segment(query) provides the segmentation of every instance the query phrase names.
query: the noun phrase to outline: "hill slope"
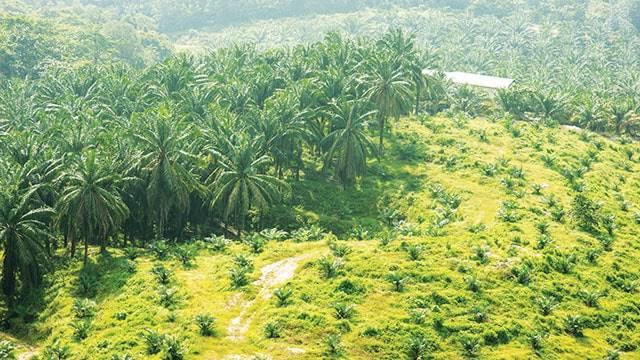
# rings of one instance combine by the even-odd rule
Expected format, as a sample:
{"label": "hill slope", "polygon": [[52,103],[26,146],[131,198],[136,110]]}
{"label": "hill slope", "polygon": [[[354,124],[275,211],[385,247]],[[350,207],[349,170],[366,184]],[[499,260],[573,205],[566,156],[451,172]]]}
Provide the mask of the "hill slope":
{"label": "hill slope", "polygon": [[[47,304],[33,325],[39,335],[29,339],[49,351],[67,346],[74,359],[112,359],[113,355],[130,354],[134,359],[167,357],[168,348],[149,356],[142,334],[146,328],[175,337],[189,359],[242,359],[261,354],[266,358],[314,359],[341,355],[350,359],[396,359],[423,353],[442,359],[477,356],[489,359],[520,359],[529,358],[564,359],[602,358],[620,353],[622,360],[640,357],[640,301],[637,295],[640,249],[638,219],[639,145],[621,144],[593,134],[566,129],[539,128],[531,124],[477,119],[422,118],[401,120],[396,126],[386,161],[371,164],[370,174],[356,189],[338,190],[335,186],[309,179],[297,185],[304,195],[291,201],[294,214],[281,215],[303,217],[311,226],[288,235],[285,241],[269,241],[262,250],[256,237],[247,237],[260,252],[255,254],[250,245],[235,242],[223,247],[221,240],[197,242],[182,250],[168,249],[188,260],[190,250],[197,254],[189,267],[174,257],[158,260],[166,251],[161,247],[128,261],[125,254],[95,255],[94,272],[101,281],[78,280],[79,264],[72,264],[58,271],[46,296]],[[212,336],[199,336],[196,316],[207,313],[215,318]],[[246,286],[233,286],[230,270],[248,267]],[[75,300],[93,296],[96,314],[75,321],[93,308],[91,302],[74,307]],[[318,233],[318,226],[337,231],[353,228],[349,237]],[[158,264],[167,269],[169,279],[161,286],[158,274]],[[239,264],[238,254],[244,254],[252,266]],[[583,222],[591,209],[597,220]],[[241,271],[235,271],[237,285],[242,285]],[[572,212],[580,204],[584,212]],[[589,232],[580,229],[592,224]]]}

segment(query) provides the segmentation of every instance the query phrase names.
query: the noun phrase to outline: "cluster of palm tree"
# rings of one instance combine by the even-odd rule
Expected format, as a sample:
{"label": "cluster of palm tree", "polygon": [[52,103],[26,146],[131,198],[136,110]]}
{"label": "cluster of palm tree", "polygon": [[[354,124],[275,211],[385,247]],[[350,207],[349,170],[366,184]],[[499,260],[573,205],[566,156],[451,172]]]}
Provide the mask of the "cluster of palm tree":
{"label": "cluster of palm tree", "polygon": [[[53,67],[36,79],[12,80],[3,84],[0,93],[0,234],[3,250],[2,288],[7,299],[38,286],[46,269],[47,257],[63,247],[74,257],[78,245],[83,244],[85,264],[92,244],[106,252],[108,246],[142,246],[159,239],[181,239],[194,234],[224,229],[238,235],[254,226],[272,206],[290,193],[291,185],[309,171],[321,171],[344,186],[351,186],[366,173],[367,161],[381,154],[389,119],[410,112],[423,83],[415,74],[415,64],[426,56],[413,47],[413,38],[397,30],[377,41],[345,39],[332,33],[323,43],[261,52],[247,45],[221,49],[201,58],[177,56],[147,69],[137,70],[122,64]],[[378,134],[379,142],[377,148],[371,139]]]}
{"label": "cluster of palm tree", "polygon": [[[281,20],[239,27],[208,35],[200,34],[209,43],[225,44],[240,39],[244,41],[255,41],[267,47],[277,43],[295,44],[316,39],[328,29],[341,29],[353,36],[365,35],[370,36],[386,32],[390,26],[409,30],[416,34],[416,43],[430,51],[429,67],[451,71],[463,71],[512,78],[525,87],[518,96],[513,96],[516,106],[509,109],[539,114],[545,120],[551,117],[559,121],[599,131],[638,135],[638,108],[640,104],[640,73],[638,69],[640,54],[640,33],[636,27],[637,1],[613,1],[602,3],[580,1],[559,3],[551,1],[488,1],[454,2],[464,8],[468,7],[466,13],[429,6],[414,8],[371,9],[341,16]],[[463,111],[470,107],[470,113],[477,113],[477,95],[468,100],[459,102]],[[452,2],[443,2],[450,7],[455,7]],[[455,97],[466,100],[468,96]]]}

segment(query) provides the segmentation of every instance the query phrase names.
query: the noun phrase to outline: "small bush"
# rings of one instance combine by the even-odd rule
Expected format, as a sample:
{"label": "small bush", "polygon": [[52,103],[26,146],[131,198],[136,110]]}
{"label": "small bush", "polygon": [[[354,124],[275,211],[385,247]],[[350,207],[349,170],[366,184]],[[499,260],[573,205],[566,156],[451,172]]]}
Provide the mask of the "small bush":
{"label": "small bush", "polygon": [[292,239],[297,242],[316,241],[321,240],[324,236],[324,229],[316,224],[314,224],[309,226],[297,229],[291,233]]}
{"label": "small bush", "polygon": [[586,306],[595,308],[599,307],[599,301],[603,296],[603,294],[599,292],[596,291],[582,290],[579,295],[580,297],[583,301]]}
{"label": "small bush", "polygon": [[559,223],[563,222],[564,217],[566,213],[564,209],[561,205],[557,205],[550,209],[550,214],[553,220]]}
{"label": "small bush", "polygon": [[159,291],[158,293],[159,297],[159,303],[166,308],[170,308],[171,307],[177,303],[177,290],[173,288],[169,288],[162,286]]}
{"label": "small bush", "polygon": [[284,307],[291,303],[292,290],[287,288],[280,288],[280,289],[275,290],[274,295],[277,301],[277,306],[282,307]]}
{"label": "small bush", "polygon": [[80,295],[90,298],[95,296],[97,292],[98,284],[98,277],[93,269],[88,268],[81,271],[78,280],[78,290]]}
{"label": "small bush", "polygon": [[621,355],[620,351],[613,349],[615,350],[609,350],[606,355],[604,359],[607,360],[619,360]]}
{"label": "small bush", "polygon": [[504,222],[510,223],[514,223],[520,221],[521,217],[517,212],[517,205],[513,201],[507,200],[509,201],[503,201],[497,215],[498,218]]}
{"label": "small bush", "polygon": [[578,315],[572,315],[565,318],[564,323],[564,328],[566,332],[574,336],[579,337],[583,337],[583,331],[585,327],[586,323],[585,319]]}
{"label": "small bush", "polygon": [[409,340],[407,347],[407,355],[408,359],[413,360],[423,360],[431,358],[431,353],[438,349],[435,343],[421,334],[412,334]]}
{"label": "small bush", "polygon": [[77,319],[85,319],[94,316],[97,306],[95,302],[91,300],[87,299],[76,299],[74,302],[73,311]]}
{"label": "small bush", "polygon": [[536,183],[531,186],[533,195],[542,195],[542,191],[545,189],[545,185],[543,184],[538,184]]}
{"label": "small bush", "polygon": [[140,254],[140,250],[138,248],[132,247],[128,247],[124,249],[124,254],[128,259],[133,261],[137,259],[138,258]]}
{"label": "small bush", "polygon": [[168,257],[170,253],[170,248],[166,241],[162,240],[157,240],[152,243],[150,248],[151,248],[152,253],[155,255],[158,260],[166,260]]}
{"label": "small bush", "polygon": [[164,353],[162,357],[163,360],[183,360],[185,356],[185,352],[186,352],[182,343],[179,339],[173,336],[165,336],[164,341]]}
{"label": "small bush", "polygon": [[334,242],[329,245],[331,251],[332,251],[333,255],[337,257],[342,258],[348,255],[352,251],[350,247],[346,245],[342,244],[339,244]]}
{"label": "small bush", "polygon": [[394,272],[393,272],[388,275],[387,276],[387,280],[392,284],[394,291],[398,292],[402,292],[404,289],[406,282],[406,278],[402,275],[398,273]]}
{"label": "small bush", "polygon": [[407,252],[410,260],[416,261],[420,260],[424,251],[423,247],[419,245],[411,245],[407,247]]}
{"label": "small bush", "polygon": [[481,264],[487,264],[489,261],[489,248],[486,246],[478,246],[474,247],[474,258]]}
{"label": "small bush", "polygon": [[88,337],[91,326],[91,325],[90,321],[86,320],[80,320],[72,323],[71,324],[72,329],[73,327],[74,333],[74,338],[79,341],[86,339]]}
{"label": "small bush", "polygon": [[328,279],[336,277],[343,266],[343,262],[338,259],[333,259],[326,256],[321,258],[318,262],[318,264],[321,270],[322,274],[325,279]]}
{"label": "small bush", "polygon": [[195,319],[196,326],[197,324],[199,334],[203,336],[211,336],[215,334],[214,328],[215,318],[208,314],[198,314]]}
{"label": "small bush", "polygon": [[72,355],[71,348],[67,345],[61,345],[59,340],[55,340],[55,342],[45,348],[43,354],[45,360],[63,360],[70,359]]}
{"label": "small bush", "polygon": [[467,286],[467,289],[473,292],[480,292],[481,288],[481,284],[479,280],[474,276],[468,276],[466,277],[465,278],[465,282]]}
{"label": "small bush", "polygon": [[599,212],[601,208],[601,205],[591,200],[582,194],[578,194],[574,199],[572,203],[572,215],[574,220],[579,227],[588,232],[594,232],[596,227],[599,222]]}
{"label": "small bush", "polygon": [[207,244],[208,244],[210,249],[217,252],[221,252],[225,250],[229,242],[224,236],[213,236],[204,239]]}
{"label": "small bush", "polygon": [[175,249],[175,256],[181,263],[184,267],[188,268],[193,266],[193,261],[195,258],[195,252],[190,248],[186,246],[182,246]]}
{"label": "small bush", "polygon": [[548,245],[552,243],[553,241],[552,237],[548,234],[540,234],[538,238],[537,243],[535,247],[536,250],[541,250],[546,249]]}
{"label": "small bush", "polygon": [[371,236],[369,230],[362,226],[358,225],[352,229],[350,236],[350,238],[361,241],[365,240],[369,240]]}
{"label": "small bush", "polygon": [[336,290],[340,291],[346,294],[352,295],[354,294],[363,293],[365,289],[360,285],[359,285],[348,279],[344,279],[346,280],[341,281],[339,285],[337,286]]}
{"label": "small bush", "polygon": [[162,347],[164,340],[164,336],[153,330],[149,329],[145,329],[141,335],[146,345],[146,350],[147,354],[151,355],[159,353],[162,349]]}
{"label": "small bush", "polygon": [[254,233],[250,235],[245,239],[245,242],[250,248],[253,253],[256,254],[262,253],[266,244],[266,241],[260,234]]}
{"label": "small bush", "polygon": [[469,336],[464,336],[460,338],[460,343],[462,347],[462,352],[463,356],[471,358],[477,357],[480,351],[481,347],[480,341],[478,338]]}
{"label": "small bush", "polygon": [[15,354],[14,352],[16,347],[15,344],[9,341],[5,340],[1,340],[0,343],[0,360],[6,360],[15,359]]}
{"label": "small bush", "polygon": [[243,254],[239,254],[234,257],[234,263],[237,268],[245,269],[247,272],[251,272],[254,268],[252,260],[247,256]]}
{"label": "small bush", "polygon": [[151,271],[154,276],[160,285],[168,285],[171,281],[171,274],[172,274],[170,270],[166,268],[162,264],[158,264],[153,267]]}
{"label": "small bush", "polygon": [[230,270],[229,276],[231,283],[234,288],[240,288],[247,285],[249,281],[248,276],[248,272],[247,268],[243,267],[235,267]]}
{"label": "small bush", "polygon": [[325,355],[331,358],[336,358],[340,357],[344,354],[344,350],[341,344],[341,339],[338,335],[332,334],[327,337],[325,341],[326,348]]}
{"label": "small bush", "polygon": [[281,230],[277,228],[273,228],[269,229],[265,229],[260,232],[260,235],[264,238],[270,241],[281,241],[283,240],[289,235],[288,232]]}
{"label": "small bush", "polygon": [[333,305],[335,318],[340,320],[345,319],[351,319],[355,314],[355,309],[353,305],[342,303],[337,303]]}
{"label": "small bush", "polygon": [[276,322],[270,322],[265,325],[264,330],[265,337],[268,339],[272,339],[279,338],[280,336],[280,325]]}
{"label": "small bush", "polygon": [[533,333],[528,336],[528,340],[530,345],[532,348],[536,353],[542,350],[544,345],[545,335],[540,333]]}
{"label": "small bush", "polygon": [[557,253],[554,255],[547,255],[546,259],[548,264],[556,271],[563,274],[567,274],[571,273],[574,267],[576,262],[576,258],[575,254],[567,254]]}
{"label": "small bush", "polygon": [[526,262],[519,265],[517,265],[511,268],[511,275],[519,284],[523,285],[527,285],[530,283],[532,270],[531,265],[527,262]]}

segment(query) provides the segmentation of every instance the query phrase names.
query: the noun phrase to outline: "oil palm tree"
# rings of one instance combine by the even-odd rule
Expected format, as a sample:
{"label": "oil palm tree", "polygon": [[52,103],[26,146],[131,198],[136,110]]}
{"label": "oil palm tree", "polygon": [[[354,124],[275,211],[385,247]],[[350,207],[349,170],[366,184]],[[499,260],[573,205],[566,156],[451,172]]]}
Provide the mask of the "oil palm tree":
{"label": "oil palm tree", "polygon": [[84,242],[84,265],[86,266],[88,258],[88,247],[90,242],[99,243],[103,252],[105,250],[107,236],[116,231],[128,216],[129,210],[114,187],[120,180],[119,176],[108,166],[104,166],[97,161],[95,153],[90,152],[78,162],[77,166],[63,174],[62,179],[65,185],[59,204],[58,213],[60,217],[61,226],[70,232],[69,237],[72,241],[72,255],[75,251],[75,246],[78,238],[82,238]]}
{"label": "oil palm tree", "polygon": [[627,99],[615,100],[612,103],[609,110],[611,116],[610,125],[612,127],[616,134],[621,134],[624,130],[632,136],[638,121],[638,115],[636,112],[637,107],[634,100],[628,97]]}
{"label": "oil palm tree", "polygon": [[45,249],[45,239],[51,236],[46,220],[53,214],[52,209],[44,206],[37,200],[39,187],[34,186],[25,190],[20,190],[16,187],[12,187],[8,191],[0,192],[0,241],[3,248],[2,271],[1,280],[2,289],[10,309],[14,306],[14,297],[17,291],[18,281],[26,291],[40,285],[47,261],[47,257]]}
{"label": "oil palm tree", "polygon": [[375,104],[378,111],[379,131],[379,155],[383,156],[383,138],[388,116],[399,116],[411,94],[411,84],[406,78],[406,74],[399,62],[392,59],[378,57],[370,64],[368,73],[362,78],[361,82],[366,88],[364,95]]}
{"label": "oil palm tree", "polygon": [[368,155],[375,152],[375,147],[366,134],[366,123],[375,113],[375,111],[368,112],[363,114],[360,113],[360,108],[356,102],[352,101],[343,101],[342,103],[333,105],[329,113],[332,119],[332,131],[327,135],[323,141],[323,145],[328,145],[327,162],[335,162],[335,174],[341,183],[347,185],[352,184],[356,178],[363,175],[366,171],[366,164]]}
{"label": "oil palm tree", "polygon": [[281,199],[283,190],[287,188],[287,184],[276,177],[266,174],[265,170],[269,162],[269,157],[259,151],[260,146],[257,140],[250,141],[243,137],[239,137],[235,142],[228,140],[223,144],[223,151],[215,150],[214,156],[218,158],[220,168],[211,176],[209,181],[213,196],[211,203],[211,208],[222,207],[224,221],[232,219],[240,234],[245,228],[245,221],[251,209],[262,211]]}
{"label": "oil palm tree", "polygon": [[155,224],[156,239],[163,238],[165,231],[165,226],[171,211],[178,215],[185,214],[189,208],[191,191],[200,187],[193,174],[184,167],[183,163],[188,158],[192,156],[187,150],[182,148],[187,137],[192,136],[188,129],[179,130],[176,122],[169,122],[172,116],[167,108],[163,107],[159,111],[155,119],[141,119],[148,122],[143,127],[140,133],[134,136],[143,144],[144,151],[140,160],[146,175],[146,189],[148,206]]}

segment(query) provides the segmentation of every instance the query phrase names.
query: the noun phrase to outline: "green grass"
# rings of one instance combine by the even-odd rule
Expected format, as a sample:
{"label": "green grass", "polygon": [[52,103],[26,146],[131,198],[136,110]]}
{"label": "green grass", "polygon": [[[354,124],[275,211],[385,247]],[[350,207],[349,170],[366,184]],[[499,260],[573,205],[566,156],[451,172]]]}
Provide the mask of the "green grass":
{"label": "green grass", "polygon": [[[46,347],[57,339],[69,345],[74,359],[111,359],[111,355],[129,353],[135,358],[161,359],[162,353],[147,356],[140,333],[147,328],[179,337],[188,348],[187,358],[211,359],[234,355],[265,354],[275,359],[287,358],[316,359],[327,355],[327,337],[338,335],[344,359],[406,359],[410,339],[418,334],[433,343],[432,355],[438,359],[460,358],[464,355],[463,339],[477,339],[479,357],[490,359],[569,359],[604,358],[610,350],[620,350],[622,360],[640,357],[640,303],[637,290],[625,291],[624,286],[638,285],[640,248],[637,222],[640,149],[636,143],[624,145],[597,135],[576,133],[566,129],[540,128],[521,122],[507,128],[503,121],[427,118],[400,120],[387,144],[389,154],[383,162],[371,161],[370,175],[351,189],[344,190],[312,173],[293,189],[295,196],[270,217],[287,231],[314,222],[335,233],[315,242],[269,242],[262,253],[254,255],[247,245],[235,243],[218,253],[197,242],[197,256],[192,267],[186,268],[173,258],[162,262],[172,272],[170,287],[177,289],[177,300],[170,310],[159,304],[158,285],[150,270],[158,261],[149,253],[135,259],[135,271],[128,271],[129,264],[120,250],[108,256],[93,256],[99,277],[96,293],[97,312],[86,340],[73,340],[73,303],[77,297],[78,261],[58,270],[45,297],[45,307],[32,325],[37,335],[22,338]],[[602,203],[601,213],[615,213],[617,226],[612,244],[606,247],[596,235],[579,230],[569,214],[574,194],[561,169],[577,165],[590,151],[598,156],[583,177],[586,196]],[[306,253],[286,287],[292,291],[290,303],[281,307],[275,298],[263,299],[252,282],[259,278],[262,266]],[[336,243],[349,247],[337,276],[324,279],[317,262]],[[248,287],[235,289],[228,278],[237,253],[246,254],[254,260]],[[245,338],[238,342],[227,338],[227,326],[248,301],[254,301],[247,312],[252,319]],[[379,240],[386,225],[382,215],[389,207],[406,219],[386,246]],[[194,319],[201,313],[215,317],[213,337],[200,336]],[[587,321],[581,337],[567,333],[564,321],[575,314]],[[567,212],[561,223],[553,219],[547,200],[552,197]],[[543,295],[556,298],[557,304],[549,315],[543,315],[538,304]],[[512,223],[498,216],[505,200],[514,203]],[[353,307],[353,313],[341,320],[335,316],[337,304]],[[387,278],[393,273],[405,279],[403,291],[398,292]],[[539,226],[546,222],[551,242],[541,248]],[[368,229],[370,240],[357,241],[351,235],[354,228]],[[528,337],[539,332],[545,334],[536,355]],[[529,263],[528,281],[518,282],[512,274]],[[279,338],[267,339],[264,328],[270,323],[277,324]],[[603,293],[596,306],[587,306],[584,293]],[[546,166],[541,154],[554,154],[555,166]],[[413,261],[407,252],[411,247],[423,249]],[[448,209],[449,223],[444,226],[440,214]],[[457,208],[442,195],[460,199]],[[533,184],[543,184],[541,194],[534,194]],[[628,161],[625,149],[633,150],[635,157]],[[481,170],[495,164],[495,174]]]}

